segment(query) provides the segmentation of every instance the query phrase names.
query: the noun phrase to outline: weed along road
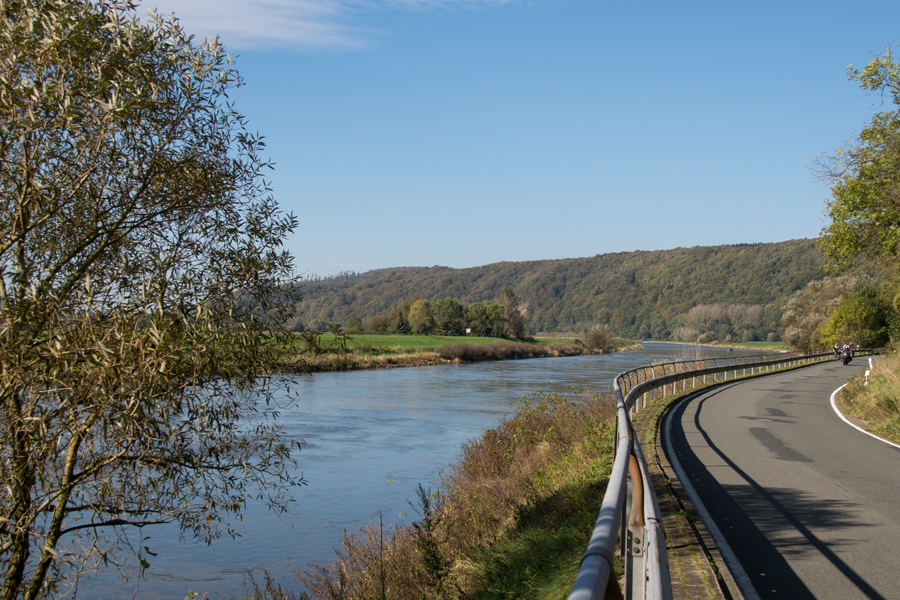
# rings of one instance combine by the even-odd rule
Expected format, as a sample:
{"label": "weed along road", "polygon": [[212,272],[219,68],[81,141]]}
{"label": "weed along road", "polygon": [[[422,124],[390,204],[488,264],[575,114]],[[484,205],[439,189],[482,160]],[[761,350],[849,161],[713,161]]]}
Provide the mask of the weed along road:
{"label": "weed along road", "polygon": [[803,599],[900,598],[900,449],[866,435],[842,421],[830,406],[831,393],[868,365],[863,357],[845,367],[838,361],[722,386],[697,394],[674,409],[663,424],[664,445],[673,464],[680,463],[679,477],[703,502],[696,506],[704,521],[713,520],[712,534],[723,536],[730,549],[722,552],[746,598]]}

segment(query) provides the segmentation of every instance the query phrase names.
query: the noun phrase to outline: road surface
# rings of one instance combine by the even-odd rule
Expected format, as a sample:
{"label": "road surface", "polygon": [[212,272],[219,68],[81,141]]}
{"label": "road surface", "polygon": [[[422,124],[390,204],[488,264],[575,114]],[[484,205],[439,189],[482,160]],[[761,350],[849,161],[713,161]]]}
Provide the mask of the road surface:
{"label": "road surface", "polygon": [[664,424],[664,440],[670,460],[681,464],[680,480],[692,486],[702,503],[697,509],[710,517],[732,551],[725,554],[731,568],[747,599],[803,599],[900,598],[900,449],[868,436],[842,421],[830,405],[831,394],[866,365],[866,358],[858,358],[846,367],[835,361],[719,387],[699,394],[675,408]]}

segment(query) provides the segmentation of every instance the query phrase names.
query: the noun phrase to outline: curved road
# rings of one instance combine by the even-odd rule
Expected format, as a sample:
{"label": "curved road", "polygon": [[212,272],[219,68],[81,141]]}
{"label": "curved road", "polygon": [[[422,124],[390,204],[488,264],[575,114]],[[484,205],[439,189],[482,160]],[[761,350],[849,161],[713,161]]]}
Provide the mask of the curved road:
{"label": "curved road", "polygon": [[868,363],[862,356],[846,367],[837,361],[718,387],[692,397],[670,412],[663,433],[669,459],[683,468],[678,477],[693,487],[703,504],[697,507],[706,522],[705,508],[734,553],[723,552],[730,564],[736,559],[741,567],[731,569],[747,598],[802,599],[900,598],[900,450],[852,428],[833,412],[829,397],[852,374],[859,374]]}

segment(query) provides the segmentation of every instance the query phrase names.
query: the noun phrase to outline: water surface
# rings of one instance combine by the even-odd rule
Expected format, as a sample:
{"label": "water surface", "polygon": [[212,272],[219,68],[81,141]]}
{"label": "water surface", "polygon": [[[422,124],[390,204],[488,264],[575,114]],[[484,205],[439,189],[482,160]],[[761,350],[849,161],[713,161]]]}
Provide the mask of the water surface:
{"label": "water surface", "polygon": [[121,581],[115,573],[97,573],[78,587],[80,597],[107,598],[135,597],[184,599],[188,591],[211,591],[210,598],[232,598],[242,594],[245,573],[267,570],[279,581],[296,588],[287,566],[304,567],[310,562],[326,563],[334,556],[332,548],[340,544],[344,529],[353,532],[382,515],[386,529],[396,523],[409,523],[417,518],[409,505],[418,483],[434,488],[441,469],[454,459],[462,442],[476,437],[515,410],[513,404],[525,394],[540,391],[565,391],[570,384],[595,392],[608,391],[616,373],[657,361],[704,356],[734,356],[737,351],[648,343],[644,350],[600,356],[537,359],[352,372],[323,373],[293,378],[289,385],[298,398],[295,410],[283,414],[287,435],[303,442],[299,466],[308,485],[298,488],[289,514],[275,514],[251,503],[243,521],[234,524],[241,538],[221,540],[210,546],[178,541],[177,529],[167,526],[145,528],[143,543],[156,553],[144,580]]}

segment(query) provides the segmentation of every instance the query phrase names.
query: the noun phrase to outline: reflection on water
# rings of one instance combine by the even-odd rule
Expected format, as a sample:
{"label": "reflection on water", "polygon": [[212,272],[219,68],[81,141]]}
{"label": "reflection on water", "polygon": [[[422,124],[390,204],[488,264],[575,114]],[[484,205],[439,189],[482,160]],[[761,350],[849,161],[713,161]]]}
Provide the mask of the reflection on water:
{"label": "reflection on water", "polygon": [[[232,598],[243,593],[244,575],[248,569],[260,574],[264,568],[280,581],[291,585],[293,579],[286,566],[305,567],[308,562],[328,562],[345,529],[353,531],[383,515],[385,526],[416,520],[406,500],[414,498],[417,483],[434,486],[441,468],[453,460],[462,442],[476,436],[512,412],[511,404],[527,393],[578,386],[594,392],[607,391],[616,373],[662,360],[735,355],[725,350],[649,343],[642,351],[600,356],[538,359],[384,370],[318,374],[295,378],[291,386],[298,396],[297,410],[283,415],[287,434],[303,443],[299,464],[308,485],[298,489],[289,514],[274,514],[250,502],[243,521],[234,524],[241,538],[221,540],[210,546],[178,541],[177,529],[166,526],[145,529],[143,544],[158,554],[138,589],[137,598],[184,598],[188,591],[211,591],[210,598]],[[122,583],[114,573],[99,573],[79,585],[79,596],[94,598],[132,597],[135,581]]]}

